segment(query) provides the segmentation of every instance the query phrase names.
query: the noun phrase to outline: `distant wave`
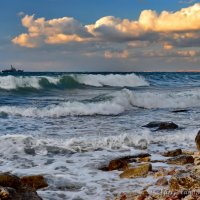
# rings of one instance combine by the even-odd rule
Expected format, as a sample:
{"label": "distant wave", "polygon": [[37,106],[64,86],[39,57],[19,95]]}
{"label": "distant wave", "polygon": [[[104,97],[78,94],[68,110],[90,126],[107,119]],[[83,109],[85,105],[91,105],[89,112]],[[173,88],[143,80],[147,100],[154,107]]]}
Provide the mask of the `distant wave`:
{"label": "distant wave", "polygon": [[80,74],[78,75],[76,74],[60,76],[5,76],[0,76],[0,89],[8,90],[25,89],[31,89],[58,88],[62,89],[73,88],[77,88],[85,86],[104,87],[102,86],[123,87],[130,87],[147,86],[149,85],[147,81],[142,77],[138,76],[133,73],[131,74],[122,75],[118,74],[113,74],[103,75],[99,74],[95,75],[89,74]]}
{"label": "distant wave", "polygon": [[6,106],[0,106],[0,113],[3,113],[5,115],[14,115],[30,117],[54,117],[77,116],[105,115],[117,115],[122,113],[133,108],[134,107],[150,109],[165,108],[181,108],[200,107],[200,89],[193,90],[189,91],[178,92],[167,92],[163,93],[159,92],[139,92],[131,91],[127,89],[124,89],[115,93],[111,94],[100,101],[92,101],[88,102],[70,101],[58,104],[52,104],[45,107],[40,108],[36,107]]}

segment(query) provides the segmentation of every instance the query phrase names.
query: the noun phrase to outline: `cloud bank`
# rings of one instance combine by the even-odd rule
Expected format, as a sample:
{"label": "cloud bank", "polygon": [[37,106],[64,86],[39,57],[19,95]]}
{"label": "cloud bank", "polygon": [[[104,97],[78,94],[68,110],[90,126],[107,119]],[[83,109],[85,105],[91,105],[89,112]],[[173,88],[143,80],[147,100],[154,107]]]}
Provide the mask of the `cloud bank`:
{"label": "cloud bank", "polygon": [[164,48],[170,49],[174,46],[194,46],[196,43],[199,47],[200,31],[200,2],[192,6],[182,9],[176,12],[172,12],[164,11],[159,14],[152,10],[146,10],[142,11],[137,21],[126,19],[122,19],[111,16],[104,17],[98,20],[93,24],[87,25],[83,25],[74,18],[66,17],[48,20],[44,18],[38,18],[36,19],[34,15],[31,16],[27,15],[22,18],[22,25],[27,29],[27,33],[23,33],[13,38],[12,42],[23,47],[34,48],[45,45],[67,44],[71,42],[75,42],[79,43],[95,41],[119,43],[121,42],[144,41],[162,43]]}

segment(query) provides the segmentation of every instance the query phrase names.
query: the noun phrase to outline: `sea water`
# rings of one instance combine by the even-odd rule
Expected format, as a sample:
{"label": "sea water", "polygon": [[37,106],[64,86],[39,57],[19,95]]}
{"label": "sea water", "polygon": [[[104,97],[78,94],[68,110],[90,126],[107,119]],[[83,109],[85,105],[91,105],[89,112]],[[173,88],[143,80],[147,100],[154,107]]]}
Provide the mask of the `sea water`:
{"label": "sea water", "polygon": [[[119,178],[120,171],[104,172],[98,169],[109,162],[113,158],[147,152],[151,154],[153,158],[160,158],[160,153],[169,149],[181,148],[188,150],[195,150],[194,138],[200,127],[200,73],[194,73],[26,73],[22,76],[0,75],[0,171],[13,173],[19,176],[43,174],[50,186],[37,192],[44,200],[58,200],[62,199],[71,200],[103,200],[108,197],[112,198],[116,194],[122,192],[130,192],[142,190],[144,186],[154,180],[141,178],[132,180]],[[143,126],[151,121],[172,121],[179,125],[179,129],[172,131],[153,131]],[[183,108],[186,112],[172,112]],[[147,149],[143,149],[144,142],[140,141],[146,141]]]}

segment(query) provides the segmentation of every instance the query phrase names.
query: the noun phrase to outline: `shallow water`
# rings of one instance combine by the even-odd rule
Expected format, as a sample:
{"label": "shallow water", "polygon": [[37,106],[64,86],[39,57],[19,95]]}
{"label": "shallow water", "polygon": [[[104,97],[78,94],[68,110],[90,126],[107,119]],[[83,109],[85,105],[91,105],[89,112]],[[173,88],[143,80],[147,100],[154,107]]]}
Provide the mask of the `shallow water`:
{"label": "shallow water", "polygon": [[[142,189],[147,182],[152,182],[152,178],[146,179],[140,178],[133,181],[126,179],[120,180],[119,171],[103,172],[97,169],[118,156],[130,155],[142,152],[148,152],[155,158],[160,158],[159,154],[165,150],[179,147],[190,150],[195,150],[194,138],[200,126],[200,73],[169,73],[105,74],[75,74],[53,73],[27,73],[23,76],[0,76],[0,171],[9,171],[18,175],[42,174],[48,179],[49,187],[38,192],[43,199],[67,199],[80,200],[103,199],[121,191],[136,191]],[[152,121],[173,121],[181,127],[174,131],[154,131],[142,126]],[[140,139],[146,139],[148,146],[147,150],[140,150]],[[175,113],[171,111],[179,109],[187,109],[188,112]]]}

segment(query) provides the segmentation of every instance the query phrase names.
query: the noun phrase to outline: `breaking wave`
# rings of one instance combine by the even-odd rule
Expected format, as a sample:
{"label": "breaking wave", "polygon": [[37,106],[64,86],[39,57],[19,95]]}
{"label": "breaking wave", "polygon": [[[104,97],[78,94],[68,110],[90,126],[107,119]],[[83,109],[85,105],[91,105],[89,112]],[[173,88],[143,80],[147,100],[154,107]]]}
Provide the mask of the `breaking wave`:
{"label": "breaking wave", "polygon": [[103,100],[99,101],[82,102],[76,101],[70,101],[58,104],[52,104],[45,107],[36,107],[6,106],[0,106],[0,113],[4,113],[10,115],[16,115],[30,117],[54,117],[77,116],[105,115],[117,115],[122,113],[135,107],[150,109],[165,108],[181,108],[200,107],[200,89],[178,92],[167,92],[163,93],[159,92],[146,92],[132,91],[127,89],[123,89],[122,91],[116,92],[109,96],[106,96]]}
{"label": "breaking wave", "polygon": [[56,88],[64,89],[67,88],[76,88],[85,86],[102,87],[106,86],[119,87],[130,87],[147,86],[149,85],[147,81],[142,77],[138,76],[133,73],[131,74],[122,75],[118,74],[113,74],[103,75],[99,74],[95,75],[89,74],[75,74],[60,76],[5,76],[0,76],[0,89],[9,90],[23,89],[27,89],[31,88],[33,89]]}

